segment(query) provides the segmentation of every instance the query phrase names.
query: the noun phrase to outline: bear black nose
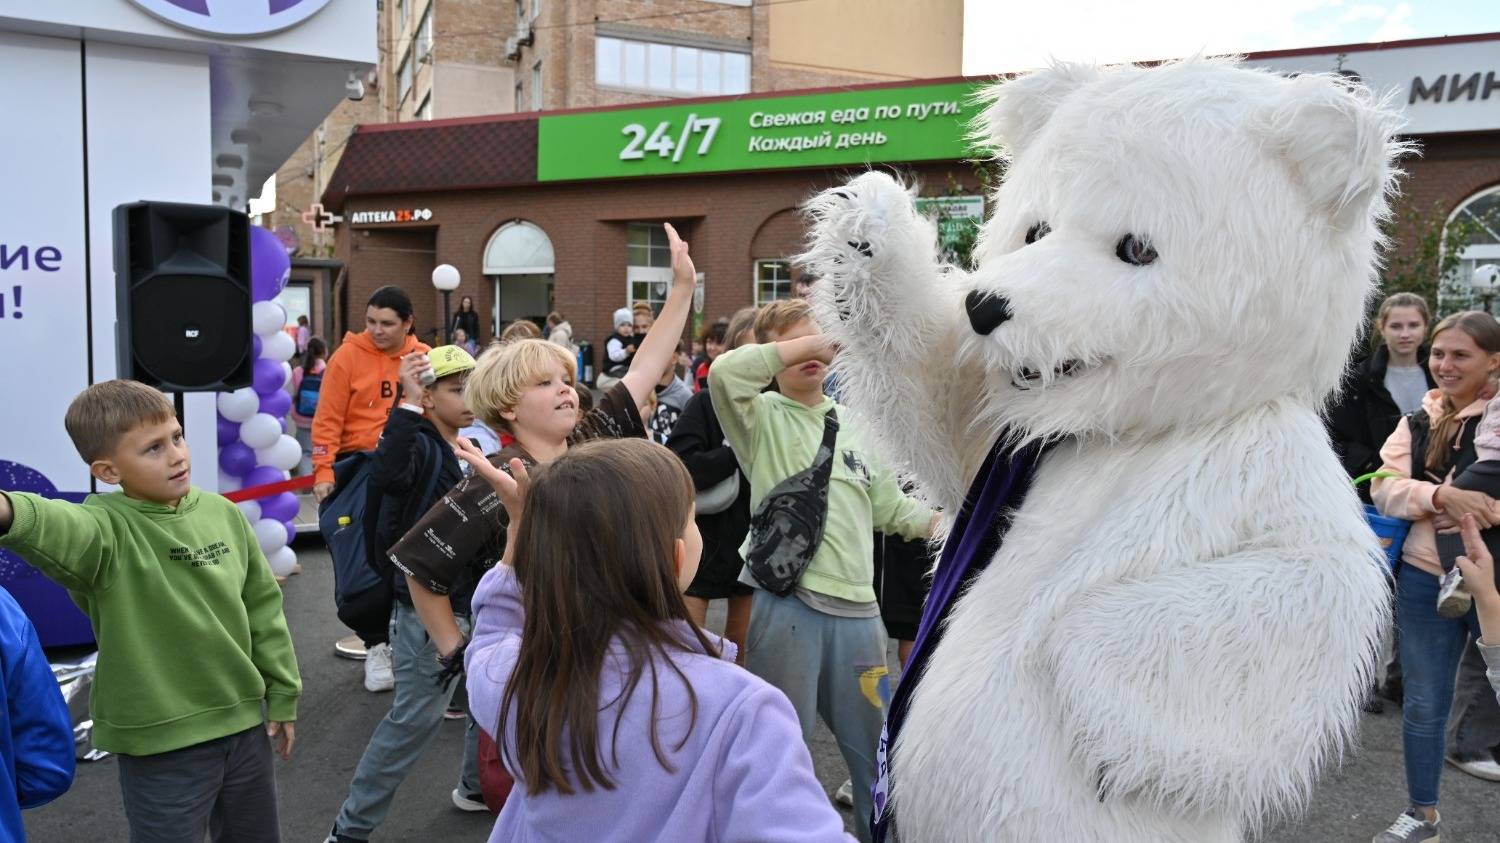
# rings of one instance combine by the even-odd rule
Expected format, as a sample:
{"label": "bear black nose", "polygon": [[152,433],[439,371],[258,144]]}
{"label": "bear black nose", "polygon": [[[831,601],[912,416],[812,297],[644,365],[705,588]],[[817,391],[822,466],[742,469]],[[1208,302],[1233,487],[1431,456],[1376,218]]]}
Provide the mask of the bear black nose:
{"label": "bear black nose", "polygon": [[1001,296],[974,290],[966,295],[966,310],[973,330],[980,335],[988,335],[1013,316],[1007,300]]}

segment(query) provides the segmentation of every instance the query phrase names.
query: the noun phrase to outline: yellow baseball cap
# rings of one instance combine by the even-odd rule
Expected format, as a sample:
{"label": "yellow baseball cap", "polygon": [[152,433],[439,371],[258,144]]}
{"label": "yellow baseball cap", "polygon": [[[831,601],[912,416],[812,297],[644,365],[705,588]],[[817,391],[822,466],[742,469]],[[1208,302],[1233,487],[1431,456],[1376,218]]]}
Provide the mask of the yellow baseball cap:
{"label": "yellow baseball cap", "polygon": [[475,359],[464,348],[454,345],[445,345],[431,349],[427,355],[431,364],[434,377],[438,379],[473,370],[476,365]]}

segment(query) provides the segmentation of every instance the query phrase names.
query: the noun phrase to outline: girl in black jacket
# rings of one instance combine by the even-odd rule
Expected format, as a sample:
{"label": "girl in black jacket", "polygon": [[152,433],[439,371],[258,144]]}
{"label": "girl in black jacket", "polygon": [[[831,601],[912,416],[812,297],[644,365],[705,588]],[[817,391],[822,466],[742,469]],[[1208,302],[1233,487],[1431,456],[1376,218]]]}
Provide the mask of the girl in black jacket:
{"label": "girl in black jacket", "polygon": [[[737,496],[727,508],[715,513],[698,512],[695,517],[703,542],[700,565],[692,583],[683,594],[689,612],[700,627],[705,626],[709,600],[727,598],[729,602],[725,634],[737,647],[737,662],[744,664],[746,634],[750,617],[752,588],[737,582],[744,563],[738,551],[748,533],[750,521],[750,488],[747,474],[741,471],[717,418],[707,388],[690,397],[666,444],[685,462],[702,502],[706,492],[737,477]],[[736,313],[725,332],[728,351],[753,340],[752,328],[756,312],[752,307]]]}
{"label": "girl in black jacket", "polygon": [[[1436,386],[1428,370],[1426,336],[1430,322],[1428,306],[1423,297],[1410,293],[1397,293],[1382,301],[1375,322],[1379,342],[1372,353],[1352,363],[1339,396],[1328,412],[1328,427],[1334,448],[1351,478],[1378,470],[1381,465],[1379,450],[1395,429],[1401,416],[1420,408],[1422,397]],[[1369,502],[1367,485],[1359,490],[1363,500]]]}

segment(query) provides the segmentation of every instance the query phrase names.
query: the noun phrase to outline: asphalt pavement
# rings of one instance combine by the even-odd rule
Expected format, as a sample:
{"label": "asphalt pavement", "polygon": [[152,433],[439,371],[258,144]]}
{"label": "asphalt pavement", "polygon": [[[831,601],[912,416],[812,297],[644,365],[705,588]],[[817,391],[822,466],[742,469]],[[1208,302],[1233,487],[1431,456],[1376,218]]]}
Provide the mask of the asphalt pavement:
{"label": "asphalt pavement", "polygon": [[[371,694],[362,687],[362,664],[334,656],[333,642],[348,633],[333,616],[331,575],[326,552],[314,537],[296,545],[305,572],[289,580],[285,588],[286,615],[293,634],[304,681],[294,759],[277,765],[283,839],[291,843],[318,843],[324,838],[347,792],[348,783],[372,729],[389,708],[391,694]],[[1307,815],[1272,826],[1263,839],[1286,843],[1365,842],[1387,825],[1404,806],[1399,707],[1388,705],[1384,715],[1367,715],[1362,726],[1359,749],[1321,780]],[[395,798],[390,815],[374,839],[388,841],[486,841],[492,824],[490,815],[460,812],[450,802],[462,749],[463,721],[448,721]],[[28,836],[32,842],[121,841],[128,839],[113,757],[80,765],[72,791],[51,804],[25,813]],[[1443,779],[1445,843],[1495,843],[1500,840],[1500,784],[1479,781],[1448,768]],[[820,727],[812,748],[817,773],[830,794],[844,780],[847,771],[830,734]],[[716,606],[709,625],[722,628],[722,606]],[[1003,716],[1003,701],[995,701],[998,716]],[[896,666],[893,646],[889,661]]]}

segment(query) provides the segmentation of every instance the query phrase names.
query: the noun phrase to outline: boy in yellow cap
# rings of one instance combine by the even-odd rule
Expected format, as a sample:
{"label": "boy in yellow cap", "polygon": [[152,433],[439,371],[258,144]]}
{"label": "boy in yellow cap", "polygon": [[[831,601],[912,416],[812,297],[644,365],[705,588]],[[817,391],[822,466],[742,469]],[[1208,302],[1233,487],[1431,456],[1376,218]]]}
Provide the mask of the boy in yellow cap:
{"label": "boy in yellow cap", "polygon": [[[404,356],[398,369],[403,397],[386,424],[370,470],[367,517],[376,521],[366,525],[372,565],[390,577],[392,569],[386,552],[445,491],[463,479],[464,472],[453,451],[461,429],[473,423],[473,415],[466,405],[463,389],[476,361],[464,348],[448,345]],[[336,820],[330,840],[366,840],[385,817],[397,788],[437,733],[454,690],[453,684],[441,681],[437,654],[412,606],[404,577],[392,576],[396,598],[390,620],[394,696],[391,710],[375,729],[354,774],[349,793]],[[471,720],[457,793],[478,794],[477,737]],[[456,620],[467,629],[467,617]]]}

